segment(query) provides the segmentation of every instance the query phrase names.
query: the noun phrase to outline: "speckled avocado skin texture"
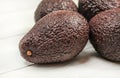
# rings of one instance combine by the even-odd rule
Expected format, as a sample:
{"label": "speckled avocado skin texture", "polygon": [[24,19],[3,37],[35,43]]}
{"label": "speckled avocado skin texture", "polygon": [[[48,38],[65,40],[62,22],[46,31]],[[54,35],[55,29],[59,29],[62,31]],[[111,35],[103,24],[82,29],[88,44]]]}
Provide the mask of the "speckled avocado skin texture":
{"label": "speckled avocado skin texture", "polygon": [[37,21],[43,17],[44,16],[51,12],[59,10],[67,10],[74,11],[78,11],[78,9],[74,2],[71,0],[42,0],[42,1],[37,8],[35,12],[35,21]]}
{"label": "speckled avocado skin texture", "polygon": [[110,9],[116,8],[120,8],[120,0],[79,0],[79,12],[85,16],[88,20],[88,21],[94,16],[100,12],[103,11]]}
{"label": "speckled avocado skin texture", "polygon": [[[88,40],[89,34],[89,27],[87,22],[84,17],[80,15],[80,14],[76,12],[70,11],[60,10],[62,11],[56,11],[51,13],[47,15],[37,22],[33,28],[27,33],[21,41],[20,43],[20,47],[21,55],[28,61],[34,63],[49,63],[64,62],[69,60],[73,58],[79,54],[82,51],[86,44]],[[27,51],[31,51],[32,53],[31,57],[30,55],[29,57],[26,53]],[[31,54],[30,52],[27,54]]]}
{"label": "speckled avocado skin texture", "polygon": [[89,23],[90,27],[90,40],[96,50],[100,55],[109,60],[114,61],[120,61],[120,9],[111,9],[113,10],[108,10],[104,12],[102,12],[94,17],[93,17]]}

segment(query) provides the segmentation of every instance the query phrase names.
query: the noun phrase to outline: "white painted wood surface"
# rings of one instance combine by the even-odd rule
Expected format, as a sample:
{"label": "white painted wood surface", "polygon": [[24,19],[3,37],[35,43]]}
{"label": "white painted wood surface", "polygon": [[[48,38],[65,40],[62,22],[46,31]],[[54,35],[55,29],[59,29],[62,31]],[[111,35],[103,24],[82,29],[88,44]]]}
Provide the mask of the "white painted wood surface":
{"label": "white painted wood surface", "polygon": [[[0,0],[0,78],[120,78],[120,63],[116,63],[110,62],[99,57],[90,44],[89,42],[88,44],[81,54],[78,57],[71,61],[66,63],[61,64],[43,65],[36,65],[28,62],[23,59],[20,55],[18,47],[19,42],[22,37],[33,27],[34,23],[34,12],[37,6],[41,0]],[[74,0],[75,2],[76,4],[78,0]]]}

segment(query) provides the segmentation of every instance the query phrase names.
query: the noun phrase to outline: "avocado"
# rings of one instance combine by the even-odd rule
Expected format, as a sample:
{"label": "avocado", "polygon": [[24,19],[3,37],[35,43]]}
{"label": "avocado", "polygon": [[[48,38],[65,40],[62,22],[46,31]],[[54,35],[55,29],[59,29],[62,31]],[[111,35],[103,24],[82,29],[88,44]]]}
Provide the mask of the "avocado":
{"label": "avocado", "polygon": [[88,21],[93,17],[100,12],[111,9],[116,8],[120,8],[120,0],[79,0],[79,12],[88,19]]}
{"label": "avocado", "polygon": [[38,7],[37,8],[35,12],[35,20],[36,22],[44,16],[51,12],[59,10],[67,10],[74,11],[78,12],[78,9],[74,2],[71,0],[42,0]]}
{"label": "avocado", "polygon": [[23,38],[20,42],[19,46],[21,54],[27,61],[34,63],[44,64],[45,63],[55,63],[64,62],[70,60],[76,56],[82,51],[86,44],[88,40],[89,34],[89,28],[88,23],[85,18],[78,13],[76,12],[64,10],[58,10],[60,11],[55,11],[50,13],[39,20],[35,25]]}
{"label": "avocado", "polygon": [[116,8],[116,9],[107,10],[98,14],[90,20],[89,24],[90,26],[90,40],[96,51],[103,57],[111,61],[115,61],[120,62],[120,9]]}

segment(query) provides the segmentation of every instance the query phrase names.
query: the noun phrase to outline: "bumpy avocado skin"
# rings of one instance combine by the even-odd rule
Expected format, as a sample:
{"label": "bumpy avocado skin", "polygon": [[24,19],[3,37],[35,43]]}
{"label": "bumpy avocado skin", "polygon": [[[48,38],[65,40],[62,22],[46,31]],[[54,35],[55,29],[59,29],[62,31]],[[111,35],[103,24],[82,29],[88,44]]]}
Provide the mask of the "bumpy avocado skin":
{"label": "bumpy avocado skin", "polygon": [[100,12],[103,11],[110,9],[116,8],[120,8],[120,0],[79,0],[79,12],[88,19],[88,21],[94,16]]}
{"label": "bumpy avocado skin", "polygon": [[[64,62],[69,60],[73,58],[79,54],[82,51],[86,44],[88,40],[89,34],[89,27],[87,22],[84,17],[79,14],[79,13],[71,11],[62,10],[60,11],[56,11],[49,14],[40,19],[35,25],[24,37],[20,42],[19,48],[20,46],[21,55],[28,61],[34,63],[41,63],[39,64],[45,63],[49,63]],[[30,56],[26,55],[28,50],[29,54],[33,54]],[[29,52],[31,51],[32,53]]]}
{"label": "bumpy avocado skin", "polygon": [[36,22],[44,16],[51,12],[59,10],[67,10],[74,11],[78,11],[78,9],[74,2],[71,0],[42,0],[42,1],[37,8],[35,12],[35,20]]}
{"label": "bumpy avocado skin", "polygon": [[113,9],[111,10],[107,10],[104,12],[102,12],[94,17],[93,17],[89,23],[90,27],[90,40],[97,52],[103,57],[111,61],[119,61],[120,63],[120,9]]}

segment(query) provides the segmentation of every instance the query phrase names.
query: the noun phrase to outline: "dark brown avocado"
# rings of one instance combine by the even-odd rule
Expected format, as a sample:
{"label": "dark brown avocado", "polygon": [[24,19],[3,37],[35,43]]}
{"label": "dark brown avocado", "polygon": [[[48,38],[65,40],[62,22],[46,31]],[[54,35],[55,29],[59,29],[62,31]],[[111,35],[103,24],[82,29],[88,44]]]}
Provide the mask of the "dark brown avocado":
{"label": "dark brown avocado", "polygon": [[112,10],[107,10],[103,12],[102,12],[94,17],[93,17],[89,23],[90,27],[90,40],[97,52],[103,57],[109,60],[114,61],[119,61],[120,63],[120,9],[110,9]]}
{"label": "dark brown avocado", "polygon": [[78,11],[77,7],[73,1],[71,0],[42,0],[42,1],[37,8],[35,12],[35,20],[36,22],[44,16],[51,12],[59,10],[67,10],[74,11]]}
{"label": "dark brown avocado", "polygon": [[34,63],[49,63],[64,62],[69,60],[73,58],[79,54],[82,51],[86,44],[88,40],[89,34],[89,27],[87,22],[85,18],[78,13],[76,12],[64,10],[58,10],[60,11],[56,11],[49,14],[40,19],[35,25],[24,37],[20,42],[19,47],[20,47],[21,55],[28,61]]}
{"label": "dark brown avocado", "polygon": [[88,21],[94,16],[100,12],[103,11],[110,9],[116,8],[120,8],[120,0],[79,0],[79,12],[88,19]]}

